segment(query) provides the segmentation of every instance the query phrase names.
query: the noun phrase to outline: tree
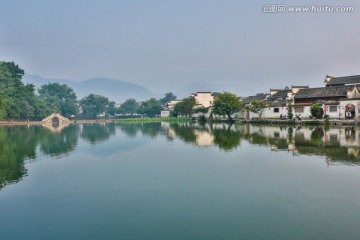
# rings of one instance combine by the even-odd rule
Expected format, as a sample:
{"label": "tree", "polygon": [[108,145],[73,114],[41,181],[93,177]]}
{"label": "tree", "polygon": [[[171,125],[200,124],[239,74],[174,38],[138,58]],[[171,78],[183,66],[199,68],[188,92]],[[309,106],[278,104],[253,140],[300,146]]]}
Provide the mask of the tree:
{"label": "tree", "polygon": [[154,98],[151,98],[151,99],[141,102],[139,109],[139,113],[146,115],[150,117],[155,117],[155,116],[160,114],[162,109],[160,101]]}
{"label": "tree", "polygon": [[176,98],[176,97],[172,92],[168,92],[167,94],[166,92],[164,97],[160,99],[160,103],[163,105],[164,105],[172,100],[175,100]]}
{"label": "tree", "polygon": [[291,102],[288,102],[288,108],[287,119],[292,120],[293,118],[293,108]]}
{"label": "tree", "polygon": [[319,117],[321,110],[321,108],[319,104],[314,104],[312,105],[311,106],[311,110],[310,108],[311,116],[315,119],[317,119]]}
{"label": "tree", "polygon": [[54,83],[50,83],[48,84],[42,85],[38,91],[40,98],[44,100],[49,108],[54,112],[59,112],[66,117],[70,117],[72,115],[76,115],[78,112],[78,108],[77,97],[73,89],[64,84]]}
{"label": "tree", "polygon": [[125,102],[120,105],[119,112],[125,114],[133,114],[137,113],[140,104],[134,99],[130,98],[125,101]]}
{"label": "tree", "polygon": [[182,100],[182,101],[176,104],[175,105],[173,112],[174,110],[175,115],[181,115],[185,116],[190,117],[193,112],[193,109],[196,103],[195,98],[193,97],[189,97]]}
{"label": "tree", "polygon": [[205,107],[200,107],[196,108],[192,111],[195,113],[202,113],[203,115],[207,113],[208,113],[209,109]]}
{"label": "tree", "polygon": [[213,109],[213,113],[223,116],[226,115],[230,121],[234,121],[231,115],[241,110],[243,106],[238,97],[234,94],[226,92],[225,92],[221,94],[217,96],[217,97],[214,101]]}
{"label": "tree", "polygon": [[220,95],[222,94],[219,92],[213,92],[212,95],[215,99],[216,98]]}
{"label": "tree", "polygon": [[258,117],[261,118],[265,108],[268,107],[268,103],[266,101],[262,100],[253,100],[249,103],[251,104],[249,108],[250,111],[254,113],[256,113],[260,116]]}
{"label": "tree", "polygon": [[109,113],[109,111],[115,104],[116,103],[109,100],[109,99],[103,96],[95,94],[91,94],[87,96],[80,100],[80,106],[82,110],[82,115],[86,117],[90,117],[95,119],[99,114],[104,113]]}
{"label": "tree", "polygon": [[7,118],[18,118],[27,119],[31,118],[36,117],[34,113],[36,108],[35,104],[37,103],[36,98],[34,85],[30,84],[24,85],[21,79],[25,72],[20,67],[13,62],[5,62],[1,61],[0,64],[0,95],[3,101],[2,117]]}

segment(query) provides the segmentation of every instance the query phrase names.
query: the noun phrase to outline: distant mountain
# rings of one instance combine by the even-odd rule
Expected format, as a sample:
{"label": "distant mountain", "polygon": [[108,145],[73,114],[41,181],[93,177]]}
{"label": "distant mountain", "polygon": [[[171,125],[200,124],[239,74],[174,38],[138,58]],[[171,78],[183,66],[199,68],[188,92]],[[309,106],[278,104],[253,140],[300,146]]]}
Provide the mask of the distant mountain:
{"label": "distant mountain", "polygon": [[65,79],[49,78],[43,78],[36,75],[32,75],[26,74],[23,78],[23,82],[34,84],[36,88],[39,88],[41,85],[49,83],[56,83],[65,84],[72,88],[77,95],[78,99],[80,99],[92,93],[102,95],[109,98],[111,100],[120,103],[124,101],[129,98],[134,98],[139,101],[147,99],[156,96],[146,88],[129,82],[106,78],[94,78],[84,81],[80,82],[76,82],[69,80]]}

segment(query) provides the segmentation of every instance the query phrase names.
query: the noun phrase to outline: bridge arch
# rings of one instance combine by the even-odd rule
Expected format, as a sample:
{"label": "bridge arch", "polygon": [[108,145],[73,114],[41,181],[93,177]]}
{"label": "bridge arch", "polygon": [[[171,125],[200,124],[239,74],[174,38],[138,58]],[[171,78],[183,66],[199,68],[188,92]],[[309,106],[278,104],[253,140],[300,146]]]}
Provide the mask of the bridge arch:
{"label": "bridge arch", "polygon": [[63,116],[59,113],[53,113],[41,121],[45,124],[52,124],[56,123],[61,124],[66,124],[70,123],[70,120],[67,118]]}

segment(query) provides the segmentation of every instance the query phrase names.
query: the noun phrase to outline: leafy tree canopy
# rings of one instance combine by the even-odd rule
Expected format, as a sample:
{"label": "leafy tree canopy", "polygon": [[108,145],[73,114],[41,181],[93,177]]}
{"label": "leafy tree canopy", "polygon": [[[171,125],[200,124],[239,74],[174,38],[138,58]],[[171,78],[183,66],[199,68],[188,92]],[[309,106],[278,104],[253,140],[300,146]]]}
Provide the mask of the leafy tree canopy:
{"label": "leafy tree canopy", "polygon": [[0,93],[2,104],[2,108],[0,108],[0,118],[15,119],[13,118],[22,119],[37,118],[46,116],[47,110],[43,108],[41,111],[41,106],[43,106],[43,102],[39,101],[36,96],[35,93],[34,85],[30,84],[24,85],[22,81],[22,76],[24,75],[24,71],[17,65],[13,62],[6,62],[0,61]]}
{"label": "leafy tree canopy", "polygon": [[73,89],[64,84],[54,83],[50,83],[48,84],[42,85],[38,91],[40,98],[44,100],[49,108],[54,112],[60,112],[63,116],[69,117],[72,115],[77,115],[78,111],[77,97]]}
{"label": "leafy tree canopy", "polygon": [[167,94],[166,92],[164,97],[160,99],[160,103],[163,105],[164,105],[172,100],[175,100],[176,98],[176,97],[172,92],[168,92]]}
{"label": "leafy tree canopy", "polygon": [[111,101],[106,97],[99,95],[95,94],[91,94],[87,96],[80,100],[80,106],[82,110],[82,115],[88,117],[96,118],[96,116],[105,112],[105,114],[109,114],[112,109],[114,108],[115,104],[115,102]]}
{"label": "leafy tree canopy", "polygon": [[289,120],[293,119],[293,108],[291,102],[288,102],[288,110],[287,117]]}
{"label": "leafy tree canopy", "polygon": [[251,104],[249,108],[250,111],[258,114],[261,119],[261,117],[265,108],[269,106],[267,102],[263,100],[253,100],[249,103]]}
{"label": "leafy tree canopy", "polygon": [[151,98],[151,99],[141,102],[139,109],[139,113],[146,115],[150,117],[154,117],[160,114],[162,109],[160,101],[154,98]]}
{"label": "leafy tree canopy", "polygon": [[174,113],[171,115],[175,115],[177,116],[179,115],[186,116],[190,117],[193,112],[193,109],[196,103],[195,98],[193,97],[189,97],[182,100],[182,101],[176,104],[173,110]]}
{"label": "leafy tree canopy", "polygon": [[311,110],[310,108],[311,116],[314,118],[318,118],[320,114],[321,110],[321,106],[318,104],[314,104],[312,105],[311,106]]}
{"label": "leafy tree canopy", "polygon": [[125,101],[125,102],[120,105],[119,112],[125,114],[133,114],[137,113],[140,104],[134,99],[130,98]]}
{"label": "leafy tree canopy", "polygon": [[230,119],[229,120],[233,121],[231,115],[239,111],[243,108],[243,106],[238,97],[234,94],[226,92],[225,92],[221,94],[217,96],[217,97],[214,101],[213,109],[213,113],[218,114],[216,115],[226,116]]}

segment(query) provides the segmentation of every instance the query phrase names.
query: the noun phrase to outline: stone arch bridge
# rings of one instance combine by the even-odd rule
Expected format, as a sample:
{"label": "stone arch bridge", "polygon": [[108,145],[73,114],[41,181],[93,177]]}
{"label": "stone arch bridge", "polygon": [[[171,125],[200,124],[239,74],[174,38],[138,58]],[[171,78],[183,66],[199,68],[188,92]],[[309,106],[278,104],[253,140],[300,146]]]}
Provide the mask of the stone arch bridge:
{"label": "stone arch bridge", "polygon": [[63,116],[59,113],[53,113],[41,121],[45,124],[52,124],[58,122],[60,124],[66,124],[70,123],[70,120],[67,118]]}

